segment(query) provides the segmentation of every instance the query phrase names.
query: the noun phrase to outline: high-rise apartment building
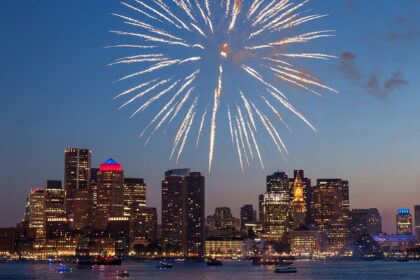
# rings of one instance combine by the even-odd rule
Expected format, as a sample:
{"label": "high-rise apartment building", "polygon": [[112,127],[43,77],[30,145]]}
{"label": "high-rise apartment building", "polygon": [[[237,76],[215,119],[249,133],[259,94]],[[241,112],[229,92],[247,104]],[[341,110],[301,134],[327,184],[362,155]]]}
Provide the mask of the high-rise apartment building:
{"label": "high-rise apartment building", "polygon": [[97,203],[95,211],[95,221],[94,228],[105,230],[110,219],[111,218],[123,217],[124,213],[124,173],[121,165],[112,159],[110,159],[100,165],[97,177]]}
{"label": "high-rise apartment building", "polygon": [[65,202],[65,208],[67,213],[73,213],[74,208],[73,201],[74,200],[73,195],[74,197],[73,191],[76,189],[89,189],[90,174],[91,160],[91,156],[92,152],[88,149],[69,148],[64,150],[65,163],[64,164],[64,176]]}
{"label": "high-rise apartment building", "polygon": [[333,251],[338,251],[345,248],[348,243],[350,238],[349,223],[349,193],[348,182],[340,179],[317,179],[317,185],[313,190],[314,210],[314,218],[315,226],[326,236],[328,243],[326,250]]}
{"label": "high-rise apartment building", "polygon": [[413,234],[412,225],[412,216],[410,212],[410,209],[406,208],[399,208],[396,217],[396,225],[397,235],[411,235]]}
{"label": "high-rise apartment building", "polygon": [[200,258],[204,256],[205,243],[205,235],[204,228],[205,218],[204,214],[205,208],[205,185],[204,176],[199,172],[192,172],[188,169],[176,169],[165,172],[165,178],[162,182],[162,228],[164,247],[178,247],[179,251],[183,256],[191,258]]}

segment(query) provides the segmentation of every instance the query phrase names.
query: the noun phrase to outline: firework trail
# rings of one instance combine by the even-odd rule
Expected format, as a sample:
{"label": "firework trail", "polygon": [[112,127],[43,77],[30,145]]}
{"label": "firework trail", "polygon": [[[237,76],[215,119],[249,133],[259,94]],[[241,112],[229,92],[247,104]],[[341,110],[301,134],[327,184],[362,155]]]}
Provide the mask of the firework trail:
{"label": "firework trail", "polygon": [[[309,59],[323,62],[337,57],[312,50],[309,42],[334,36],[333,30],[300,30],[302,26],[321,19],[328,15],[312,13],[310,9],[305,9],[311,0],[249,0],[125,0],[121,2],[123,12],[111,14],[124,23],[125,29],[110,31],[124,41],[105,47],[117,51],[125,50],[125,55],[112,61],[109,66],[123,66],[131,70],[116,81],[132,84],[114,98],[124,99],[119,109],[135,106],[130,118],[146,111],[151,111],[152,116],[140,133],[140,137],[145,137],[147,144],[161,127],[175,126],[176,130],[169,158],[179,161],[192,135],[196,135],[195,146],[203,145],[201,138],[208,135],[208,167],[210,172],[216,153],[216,135],[224,135],[218,131],[226,127],[239,160],[241,171],[256,158],[264,169],[263,157],[258,140],[267,134],[285,160],[288,152],[277,125],[282,124],[287,130],[291,131],[284,118],[286,112],[295,116],[316,132],[314,127],[299,109],[293,105],[286,95],[287,86],[293,86],[321,97],[323,91],[338,93],[335,89],[323,83],[319,78],[294,66],[302,60]],[[279,122],[274,122],[267,116],[274,115]],[[231,70],[242,79],[233,76]],[[247,81],[245,85],[238,82]]]}

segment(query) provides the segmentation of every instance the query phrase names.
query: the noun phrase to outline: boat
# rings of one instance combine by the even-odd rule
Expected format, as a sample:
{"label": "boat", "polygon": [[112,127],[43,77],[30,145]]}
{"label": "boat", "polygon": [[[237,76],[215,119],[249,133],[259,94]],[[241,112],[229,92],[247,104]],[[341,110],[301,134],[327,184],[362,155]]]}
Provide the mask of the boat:
{"label": "boat", "polygon": [[407,262],[410,260],[408,258],[404,257],[399,257],[401,258],[397,258],[396,261],[399,262]]}
{"label": "boat", "polygon": [[183,263],[187,260],[184,258],[177,258],[174,260],[178,263]]}
{"label": "boat", "polygon": [[222,261],[213,258],[213,259],[208,260],[207,263],[208,266],[219,266],[223,265]]}
{"label": "boat", "polygon": [[63,273],[72,272],[72,268],[70,268],[63,264],[61,264],[54,270],[57,272],[61,274]]}
{"label": "boat", "polygon": [[130,277],[130,275],[128,271],[123,271],[119,273],[118,272],[117,270],[118,275],[117,273],[117,278],[126,278]]}
{"label": "boat", "polygon": [[297,271],[296,267],[292,264],[291,265],[285,266],[281,266],[276,268],[274,272],[277,273],[297,273]]}
{"label": "boat", "polygon": [[169,263],[165,261],[162,261],[155,267],[160,268],[172,268],[173,266],[173,264],[171,263]]}
{"label": "boat", "polygon": [[85,256],[79,256],[76,260],[76,264],[79,266],[84,266],[103,265],[120,265],[122,264],[122,260],[123,259],[114,257],[106,256],[99,256],[95,257]]}

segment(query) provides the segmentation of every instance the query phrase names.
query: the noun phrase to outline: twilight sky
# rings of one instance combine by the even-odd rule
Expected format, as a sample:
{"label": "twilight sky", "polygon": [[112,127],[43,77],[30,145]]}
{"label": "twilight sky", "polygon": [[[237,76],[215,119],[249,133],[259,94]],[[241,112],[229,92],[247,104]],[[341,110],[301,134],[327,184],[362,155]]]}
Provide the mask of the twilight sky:
{"label": "twilight sky", "polygon": [[207,173],[208,145],[203,144],[196,150],[194,144],[188,145],[178,165],[168,160],[173,134],[160,132],[148,146],[137,137],[147,119],[144,115],[128,120],[133,110],[117,110],[123,100],[113,100],[127,85],[112,82],[128,72],[124,67],[106,67],[113,60],[122,54],[103,47],[120,42],[120,38],[108,31],[122,28],[121,22],[109,14],[127,11],[117,1],[51,0],[5,0],[0,2],[0,94],[2,107],[0,113],[0,143],[2,160],[0,164],[0,226],[13,226],[23,215],[26,195],[34,186],[43,186],[46,179],[63,179],[64,147],[85,147],[93,150],[93,167],[111,157],[122,164],[127,176],[144,177],[148,187],[148,205],[160,208],[160,185],[165,169],[188,167],[203,172],[206,177],[206,208],[208,214],[218,206],[230,206],[237,216],[242,203],[257,203],[257,195],[265,191],[265,176],[277,170],[283,170],[291,174],[293,169],[302,168],[315,183],[317,178],[341,178],[350,180],[350,202],[352,208],[378,207],[383,217],[385,231],[394,233],[396,208],[420,204],[420,94],[419,66],[420,62],[420,0],[385,1],[381,0],[313,0],[309,5],[317,13],[326,13],[330,16],[313,24],[315,28],[337,29],[335,38],[314,44],[319,50],[341,57],[326,63],[310,63],[306,65],[324,81],[340,91],[339,95],[326,93],[323,99],[284,85],[280,85],[294,103],[316,127],[318,132],[313,132],[294,116],[288,114],[288,121],[293,131],[281,130],[290,154],[286,162],[274,151],[275,147],[270,143],[267,135],[259,135],[264,147],[265,171],[254,161],[242,175],[237,157],[228,137],[221,132],[216,144],[214,166],[211,173]]}

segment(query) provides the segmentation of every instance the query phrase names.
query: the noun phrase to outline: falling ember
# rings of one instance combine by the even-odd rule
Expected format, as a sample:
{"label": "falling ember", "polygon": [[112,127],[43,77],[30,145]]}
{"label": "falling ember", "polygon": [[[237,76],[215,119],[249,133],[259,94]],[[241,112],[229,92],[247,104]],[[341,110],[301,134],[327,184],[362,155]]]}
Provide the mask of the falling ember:
{"label": "falling ember", "polygon": [[[311,0],[226,0],[220,1],[198,0],[126,0],[121,3],[126,10],[125,14],[112,14],[130,28],[110,32],[128,40],[105,48],[117,51],[125,47],[128,54],[111,62],[108,66],[128,66],[133,70],[116,81],[132,81],[133,85],[116,95],[114,99],[124,99],[119,108],[134,107],[131,117],[150,111],[152,117],[146,121],[147,125],[141,130],[140,137],[146,139],[145,144],[151,141],[156,132],[162,128],[164,132],[171,126],[176,130],[173,140],[170,158],[178,162],[193,137],[195,146],[208,144],[208,167],[210,172],[216,155],[216,136],[223,135],[219,130],[228,129],[231,145],[237,154],[242,171],[256,159],[264,169],[263,159],[264,145],[258,145],[263,133],[269,136],[278,152],[286,159],[288,152],[279,127],[291,130],[283,117],[287,111],[316,131],[314,127],[299,109],[288,100],[285,85],[297,87],[302,90],[321,96],[322,92],[339,93],[335,89],[323,83],[321,79],[298,68],[299,61],[305,59],[323,62],[337,57],[311,49],[310,41],[333,37],[333,30],[307,30],[304,34],[295,28],[325,18],[325,14],[312,13],[310,8],[305,8]],[[205,77],[209,84],[199,82],[205,73],[214,73],[212,77]],[[222,97],[222,91],[226,92],[231,98]]]}
{"label": "falling ember", "polygon": [[232,50],[228,43],[223,43],[220,47],[220,53],[221,57],[225,58],[226,59],[230,55]]}

